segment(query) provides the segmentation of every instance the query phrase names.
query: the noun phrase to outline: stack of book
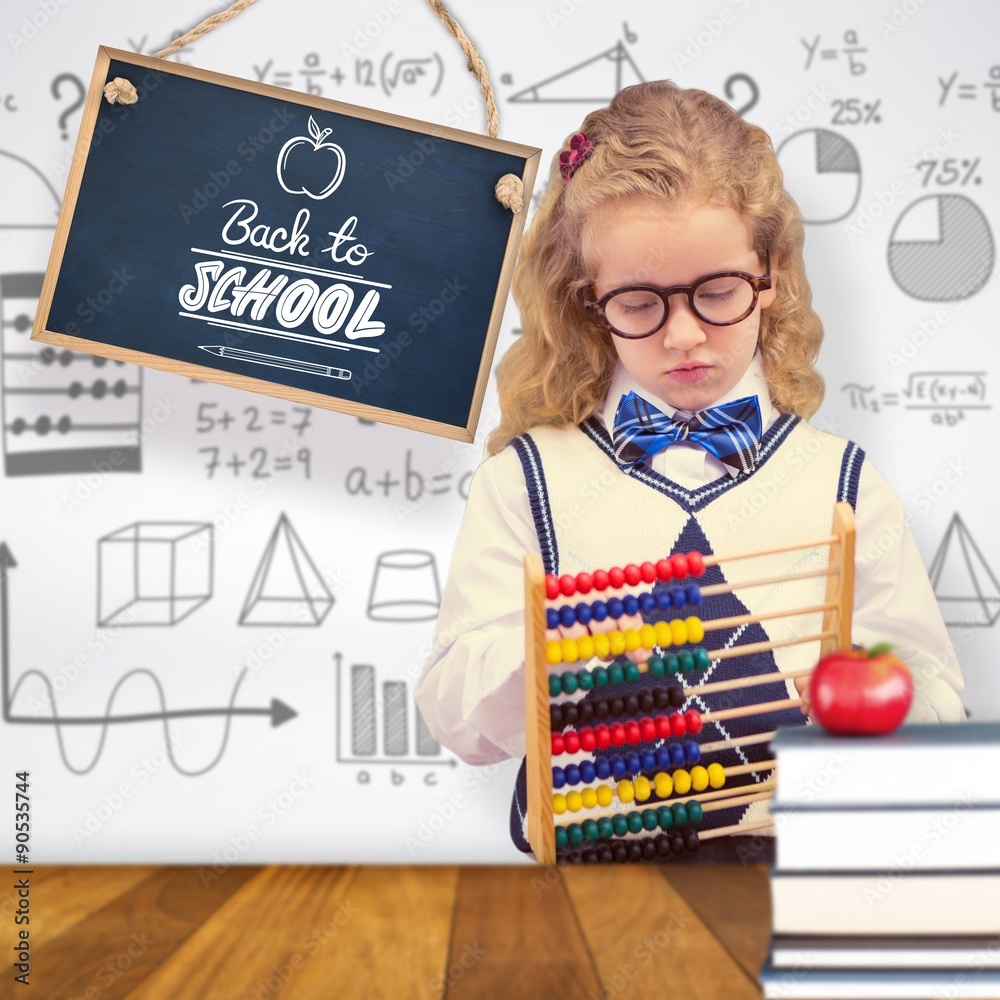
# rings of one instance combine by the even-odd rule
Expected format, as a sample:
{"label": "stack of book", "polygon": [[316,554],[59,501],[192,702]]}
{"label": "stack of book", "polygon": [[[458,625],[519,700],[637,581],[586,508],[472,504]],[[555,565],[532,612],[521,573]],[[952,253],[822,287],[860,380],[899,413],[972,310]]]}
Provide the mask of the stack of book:
{"label": "stack of book", "polygon": [[771,948],[759,979],[765,998],[1000,997],[1000,723],[977,722],[951,725],[909,725],[881,737],[832,736],[817,725],[779,730],[771,743],[777,760],[777,787],[771,810],[775,822],[776,858],[770,877],[773,918]]}

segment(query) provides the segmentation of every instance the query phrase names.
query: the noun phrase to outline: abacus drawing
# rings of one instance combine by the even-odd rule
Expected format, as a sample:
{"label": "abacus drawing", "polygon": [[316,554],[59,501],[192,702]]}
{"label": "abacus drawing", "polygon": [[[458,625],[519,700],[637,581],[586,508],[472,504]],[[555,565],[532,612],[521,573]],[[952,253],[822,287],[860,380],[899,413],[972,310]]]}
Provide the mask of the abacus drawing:
{"label": "abacus drawing", "polygon": [[[748,688],[809,675],[812,670],[759,674],[689,687],[678,681],[721,660],[788,645],[819,641],[821,657],[838,648],[850,649],[854,582],[854,519],[850,503],[837,502],[829,535],[770,548],[725,555],[676,554],[651,562],[563,576],[546,575],[537,552],[525,556],[526,640],[526,766],[528,839],[538,863],[657,860],[696,848],[702,840],[765,829],[770,818],[696,831],[705,813],[770,799],[775,787],[774,760],[724,768],[719,762],[701,764],[704,756],[738,745],[768,743],[774,731],[700,744],[683,736],[700,733],[703,723],[801,706],[801,698],[752,703],[716,712],[680,711],[691,693]],[[750,580],[741,587],[781,584],[810,577],[827,577],[824,603],[745,616],[702,620],[679,609],[699,605],[703,597],[733,591],[729,583],[702,587],[692,582],[710,566],[829,545],[826,569]],[[701,643],[710,633],[739,624],[823,612],[820,632],[804,636],[707,650]],[[676,610],[676,617],[619,630],[617,618]],[[727,777],[770,768],[770,778],[753,786],[725,789]],[[590,627],[588,636],[548,639],[545,630],[576,623]],[[646,657],[643,662],[615,663],[570,670],[565,667],[593,660],[611,661],[627,652]],[[634,694],[627,689],[643,674],[665,681]],[[590,690],[607,690],[608,697],[566,698]],[[655,743],[655,749],[632,753],[629,745]]]}

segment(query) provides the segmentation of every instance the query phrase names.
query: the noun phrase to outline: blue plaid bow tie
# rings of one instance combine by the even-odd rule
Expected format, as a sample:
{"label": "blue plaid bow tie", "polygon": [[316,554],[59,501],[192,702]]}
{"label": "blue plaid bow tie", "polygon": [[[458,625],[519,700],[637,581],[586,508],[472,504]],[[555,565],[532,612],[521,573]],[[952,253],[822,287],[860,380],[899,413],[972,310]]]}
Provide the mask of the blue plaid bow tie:
{"label": "blue plaid bow tie", "polygon": [[698,411],[685,420],[667,416],[642,397],[632,391],[622,396],[616,411],[612,436],[617,461],[623,469],[630,469],[674,443],[684,440],[700,445],[726,465],[731,476],[752,471],[758,461],[762,421],[757,395],[750,396]]}

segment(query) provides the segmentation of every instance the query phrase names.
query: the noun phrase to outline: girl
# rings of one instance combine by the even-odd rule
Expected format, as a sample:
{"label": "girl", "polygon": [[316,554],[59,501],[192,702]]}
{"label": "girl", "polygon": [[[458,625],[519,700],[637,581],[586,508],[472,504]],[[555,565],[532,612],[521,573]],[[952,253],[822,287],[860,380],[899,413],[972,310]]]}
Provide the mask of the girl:
{"label": "girl", "polygon": [[[807,422],[821,404],[824,384],[814,365],[822,337],[802,259],[803,227],[767,134],[707,92],[658,81],[626,87],[606,107],[589,114],[552,163],[547,187],[522,246],[512,285],[524,332],[497,367],[501,422],[487,440],[487,457],[473,478],[441,605],[434,646],[414,693],[433,736],[470,764],[485,764],[525,754],[523,555],[540,550],[546,572],[566,575],[657,559],[672,552],[732,553],[828,535],[835,501],[850,501],[856,518],[855,644],[891,641],[914,675],[915,696],[907,722],[964,720],[960,669],[901,503],[858,446]],[[734,586],[695,609],[702,619],[766,613],[824,603],[826,578],[750,587],[753,580],[826,568],[828,546],[712,566],[698,582]],[[816,665],[819,643],[809,642],[716,661],[684,681],[688,685],[765,672],[789,672]],[[817,614],[775,618],[711,634],[713,649],[816,634],[822,618]],[[711,839],[682,860],[773,862],[773,837],[736,836]],[[807,681],[782,680],[738,691],[690,698],[682,708],[715,709],[806,695]],[[807,722],[803,707],[705,725],[698,739],[716,741]],[[511,809],[511,837],[531,857],[524,817],[525,768],[523,760]],[[766,818],[765,802],[707,813],[702,828]],[[724,766],[765,761],[771,755],[765,742],[712,755]],[[726,784],[754,784],[771,776],[764,768]],[[617,622],[621,629],[665,616],[659,613]],[[589,631],[579,624],[549,637]]]}

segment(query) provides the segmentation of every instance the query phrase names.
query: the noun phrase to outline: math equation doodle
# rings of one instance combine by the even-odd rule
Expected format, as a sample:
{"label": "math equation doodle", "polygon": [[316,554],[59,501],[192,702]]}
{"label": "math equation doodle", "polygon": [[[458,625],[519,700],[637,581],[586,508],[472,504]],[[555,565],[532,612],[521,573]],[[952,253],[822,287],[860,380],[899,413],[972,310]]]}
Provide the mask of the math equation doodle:
{"label": "math equation doodle", "polygon": [[986,372],[955,372],[934,371],[912,373],[902,392],[880,391],[875,386],[849,382],[842,386],[842,392],[847,393],[851,408],[876,413],[895,407],[905,410],[929,411],[932,425],[953,426],[966,419],[966,411],[989,410],[993,407],[987,400]]}

